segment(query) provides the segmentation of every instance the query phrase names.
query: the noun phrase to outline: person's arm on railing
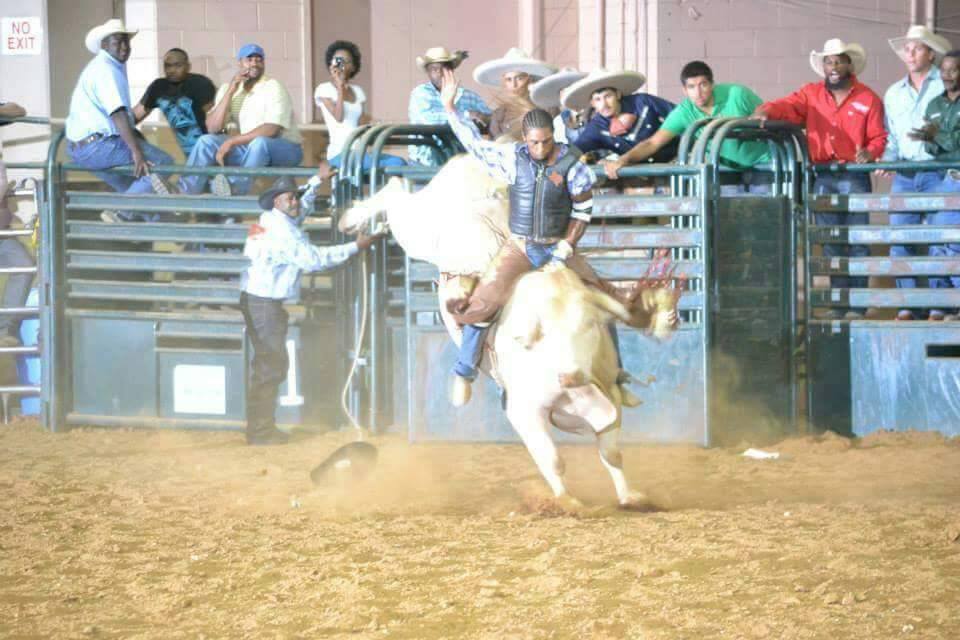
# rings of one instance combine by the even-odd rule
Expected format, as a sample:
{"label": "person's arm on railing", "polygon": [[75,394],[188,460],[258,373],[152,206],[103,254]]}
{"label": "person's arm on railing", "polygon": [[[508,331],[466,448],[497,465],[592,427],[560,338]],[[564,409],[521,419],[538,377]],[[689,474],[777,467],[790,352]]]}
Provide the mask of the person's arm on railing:
{"label": "person's arm on railing", "polygon": [[10,119],[18,118],[26,116],[26,110],[18,104],[13,102],[7,102],[5,103],[0,103],[0,117]]}
{"label": "person's arm on railing", "polygon": [[870,109],[867,116],[865,136],[866,140],[866,148],[858,149],[856,162],[862,164],[879,161],[883,156],[888,143],[888,134],[884,120],[884,109],[881,102],[874,108]]}
{"label": "person's arm on railing", "polygon": [[754,110],[753,116],[761,121],[761,128],[767,119],[786,121],[798,125],[804,125],[808,114],[809,104],[806,93],[801,90],[793,92],[789,95],[779,99],[763,103]]}
{"label": "person's arm on railing", "polygon": [[133,127],[130,122],[129,113],[125,107],[113,111],[110,116],[121,138],[130,150],[134,171],[134,176],[139,178],[145,175],[149,174],[149,166],[141,150],[138,137]]}
{"label": "person's arm on railing", "polygon": [[661,127],[649,138],[639,143],[618,159],[613,161],[605,161],[601,163],[608,178],[615,181],[619,176],[619,170],[625,166],[642,162],[655,154],[662,148],[671,142],[677,136],[673,132],[665,130]]}

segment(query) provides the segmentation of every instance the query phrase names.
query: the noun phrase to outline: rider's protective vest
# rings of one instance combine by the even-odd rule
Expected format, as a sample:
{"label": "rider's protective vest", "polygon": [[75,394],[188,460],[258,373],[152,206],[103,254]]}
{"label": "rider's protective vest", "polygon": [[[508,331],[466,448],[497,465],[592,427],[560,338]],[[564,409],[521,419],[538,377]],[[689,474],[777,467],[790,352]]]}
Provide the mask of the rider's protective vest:
{"label": "rider's protective vest", "polygon": [[582,153],[571,145],[555,164],[549,166],[532,160],[523,144],[517,146],[516,181],[510,186],[510,207],[509,226],[512,233],[537,241],[555,241],[565,235],[570,218],[573,204],[567,185],[567,175]]}

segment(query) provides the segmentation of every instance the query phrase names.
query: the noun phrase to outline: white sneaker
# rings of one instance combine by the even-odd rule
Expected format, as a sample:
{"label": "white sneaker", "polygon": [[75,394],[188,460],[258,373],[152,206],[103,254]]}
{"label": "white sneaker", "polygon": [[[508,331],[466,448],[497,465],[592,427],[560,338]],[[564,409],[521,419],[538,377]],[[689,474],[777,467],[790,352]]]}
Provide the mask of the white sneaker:
{"label": "white sneaker", "polygon": [[210,187],[211,193],[219,197],[228,197],[232,196],[232,190],[228,178],[222,174],[218,174],[213,177],[210,182]]}
{"label": "white sneaker", "polygon": [[463,406],[471,400],[472,392],[471,381],[461,376],[455,374],[453,377],[453,382],[450,399],[452,405],[458,408]]}
{"label": "white sneaker", "polygon": [[103,222],[112,223],[123,223],[127,221],[124,218],[120,217],[116,211],[110,210],[105,210],[100,213],[100,218]]}

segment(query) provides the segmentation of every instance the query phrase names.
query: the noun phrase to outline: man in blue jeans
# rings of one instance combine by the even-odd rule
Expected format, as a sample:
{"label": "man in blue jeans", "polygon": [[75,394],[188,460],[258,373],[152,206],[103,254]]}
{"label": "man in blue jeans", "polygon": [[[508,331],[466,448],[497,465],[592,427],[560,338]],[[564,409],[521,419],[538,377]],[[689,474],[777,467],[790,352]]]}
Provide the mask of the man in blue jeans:
{"label": "man in blue jeans", "polygon": [[[130,38],[137,33],[127,29],[122,20],[112,19],[88,31],[85,41],[86,48],[96,55],[82,71],[72,95],[66,125],[67,151],[73,161],[94,173],[116,191],[130,194],[167,193],[168,189],[160,177],[150,173],[149,165],[172,165],[172,158],[160,149],[145,142],[135,128],[125,64],[131,53]],[[107,222],[129,221],[137,218],[154,221],[156,214],[104,211],[100,217]],[[134,168],[133,176],[103,171],[110,168],[132,164]]]}
{"label": "man in blue jeans", "polygon": [[[923,141],[926,149],[939,161],[960,161],[960,49],[948,52],[941,60],[940,70],[945,92],[933,100],[927,108],[924,127],[912,132],[912,138]],[[938,211],[927,218],[929,223],[935,225],[960,225],[960,211]],[[960,171],[952,169],[947,171],[937,191],[948,193],[960,193]],[[960,256],[960,244],[956,243],[929,245],[929,256],[950,257]],[[930,288],[960,288],[960,274],[947,276],[930,276],[929,281]],[[958,320],[957,310],[930,309],[929,320]]]}
{"label": "man in blue jeans", "polygon": [[[198,139],[187,161],[188,167],[237,166],[248,168],[272,166],[277,167],[298,166],[303,159],[302,140],[294,119],[292,100],[285,87],[277,79],[265,75],[265,52],[258,44],[246,44],[237,52],[238,71],[230,82],[220,87],[214,101],[215,105],[206,116],[206,126],[209,133]],[[210,189],[219,196],[247,194],[251,185],[251,177],[233,177],[228,180],[219,174],[213,181]],[[207,185],[208,175],[185,175],[180,182],[180,191],[193,194],[201,193]]]}
{"label": "man in blue jeans", "polygon": [[[884,97],[886,124],[889,135],[882,161],[926,161],[932,159],[923,142],[912,135],[915,131],[924,128],[924,119],[928,105],[945,91],[936,60],[950,49],[950,42],[921,25],[913,25],[904,37],[891,39],[890,45],[907,66],[908,75],[890,86]],[[914,192],[938,192],[943,177],[938,171],[899,171],[894,175],[891,193]],[[892,212],[889,217],[891,225],[911,225],[922,224],[928,216],[926,212]],[[890,257],[905,257],[918,255],[918,246],[890,245]],[[918,285],[915,277],[896,278],[897,288],[914,288]],[[897,320],[914,320],[920,312],[905,308],[898,311]]]}

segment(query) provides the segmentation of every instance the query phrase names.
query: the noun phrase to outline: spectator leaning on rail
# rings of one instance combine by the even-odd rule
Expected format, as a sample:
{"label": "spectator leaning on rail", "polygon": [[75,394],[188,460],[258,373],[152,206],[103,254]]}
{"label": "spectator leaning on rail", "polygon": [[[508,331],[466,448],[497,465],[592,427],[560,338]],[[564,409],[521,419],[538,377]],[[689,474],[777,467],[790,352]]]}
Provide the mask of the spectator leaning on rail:
{"label": "spectator leaning on rail", "polygon": [[484,62],[476,67],[473,74],[474,80],[481,84],[499,89],[496,99],[496,107],[490,115],[489,133],[492,138],[497,139],[506,136],[515,141],[522,141],[521,122],[525,114],[537,106],[530,99],[530,84],[557,71],[555,67],[533,57],[524,51],[515,47],[508,50],[503,57]]}
{"label": "spectator leaning on rail", "polygon": [[[953,50],[944,55],[940,63],[940,72],[945,92],[932,100],[926,110],[925,125],[909,134],[912,139],[923,141],[926,151],[939,161],[951,161],[960,163],[960,50]],[[960,170],[952,169],[946,171],[941,186],[934,191],[948,193],[960,193]],[[928,223],[935,225],[960,225],[960,211],[938,211],[927,219]],[[929,246],[929,255],[955,258],[960,256],[960,242]],[[960,288],[960,275],[929,277],[930,288]],[[958,311],[954,309],[948,313],[941,309],[932,309],[927,317],[931,320],[958,320]]]}
{"label": "spectator leaning on rail", "polygon": [[[214,108],[207,114],[206,123],[209,133],[200,137],[187,161],[188,166],[203,167],[220,166],[261,167],[288,167],[300,165],[303,155],[300,134],[294,120],[292,101],[285,87],[277,80],[265,74],[265,52],[258,44],[246,44],[239,49],[237,56],[239,69],[231,81],[221,86],[216,95]],[[212,190],[220,196],[243,195],[249,191],[252,180],[248,176],[225,179],[219,174],[212,182]],[[187,175],[180,179],[181,191],[194,194],[202,192],[208,181],[208,175]],[[240,133],[223,133],[234,126]]]}
{"label": "spectator leaning on rail", "polygon": [[[73,92],[65,127],[68,154],[74,162],[91,171],[116,191],[134,195],[156,192],[166,194],[168,190],[163,180],[148,171],[151,164],[170,165],[173,159],[160,149],[143,141],[140,134],[134,127],[134,117],[130,99],[126,66],[131,50],[130,39],[138,32],[128,30],[121,19],[112,19],[88,31],[84,45],[95,56],[82,71]],[[155,214],[104,211],[100,217],[108,222],[128,221],[137,218],[152,220],[157,219]],[[108,172],[104,170],[133,164],[133,176]]]}
{"label": "spectator leaning on rail", "polygon": [[[813,163],[870,163],[880,158],[886,145],[887,133],[884,127],[884,110],[881,98],[857,79],[866,65],[866,51],[857,43],[846,43],[838,38],[826,41],[822,52],[810,52],[810,64],[816,74],[823,78],[822,82],[810,83],[784,98],[764,103],[754,112],[762,119],[782,120],[805,126],[810,157]],[[872,190],[869,173],[835,173],[824,171],[816,176],[813,190],[817,195],[834,194],[868,193]],[[835,225],[847,224],[860,225],[868,224],[868,213],[815,213],[816,224]],[[870,255],[867,245],[844,245],[824,244],[823,253],[826,257],[843,256],[863,257]],[[867,277],[832,276],[830,286],[840,288],[862,288],[867,286]],[[846,315],[849,320],[862,317],[864,309],[851,309]],[[842,314],[839,310],[829,309],[828,317],[839,318]]]}
{"label": "spectator leaning on rail", "polygon": [[535,105],[548,111],[559,112],[553,119],[555,140],[563,144],[575,144],[585,125],[592,115],[589,107],[579,111],[568,109],[561,109],[561,103],[560,96],[561,92],[573,83],[585,77],[587,73],[569,67],[565,67],[557,72],[534,83],[530,88],[530,98]]}
{"label": "spectator leaning on rail", "polygon": [[[444,70],[455,70],[469,54],[465,51],[448,52],[444,47],[434,47],[427,50],[425,54],[416,58],[416,65],[426,73],[429,81],[415,87],[410,94],[408,109],[408,119],[413,124],[443,125],[447,123],[447,116],[440,98]],[[455,106],[458,112],[465,114],[468,118],[481,120],[485,125],[489,122],[490,110],[479,95],[468,89],[460,88],[455,99]],[[432,148],[426,145],[412,145],[407,148],[410,159],[423,165],[434,166],[439,164]]]}
{"label": "spectator leaning on rail", "polygon": [[[911,138],[911,132],[924,127],[924,117],[931,102],[945,90],[935,61],[950,49],[950,42],[921,25],[910,26],[906,36],[889,40],[892,48],[903,61],[908,71],[906,76],[889,87],[884,97],[886,124],[889,135],[883,161],[926,161],[932,158],[923,141]],[[890,192],[937,192],[942,182],[942,174],[937,171],[912,170],[895,172]],[[921,224],[928,215],[920,212],[890,212],[890,224]],[[917,246],[890,245],[890,257],[912,256],[917,254]],[[895,280],[897,288],[916,288],[916,277],[899,277]],[[919,314],[907,308],[898,310],[897,320],[912,320]]]}
{"label": "spectator leaning on rail", "polygon": [[[645,84],[646,78],[642,73],[631,71],[612,71],[598,69],[591,72],[584,78],[572,84],[561,93],[562,105],[568,109],[579,110],[592,107],[594,115],[580,132],[576,143],[578,148],[585,153],[597,150],[606,150],[622,156],[657,132],[675,105],[667,100],[645,93],[635,93]],[[678,140],[670,140],[645,159],[652,162],[669,162],[675,158]]]}
{"label": "spectator leaning on rail", "polygon": [[216,88],[210,79],[202,75],[192,73],[188,54],[182,49],[172,48],[163,57],[164,77],[152,81],[138,104],[134,106],[133,113],[137,123],[143,121],[155,108],[159,108],[166,118],[185,157],[189,157],[198,139],[207,132],[206,115],[213,106]]}
{"label": "spectator leaning on rail", "polygon": [[[364,112],[366,97],[362,88],[350,82],[361,69],[361,53],[357,45],[349,41],[337,40],[328,46],[325,53],[325,60],[332,80],[317,85],[314,94],[314,100],[322,115],[329,134],[329,142],[326,153],[327,161],[332,167],[340,167],[341,154],[348,137],[362,122],[370,119]],[[406,164],[402,158],[381,153],[379,166],[396,166]],[[363,169],[368,170],[371,166],[371,155],[366,153],[363,160]]]}
{"label": "spectator leaning on rail", "polygon": [[[8,274],[3,288],[2,301],[3,308],[25,307],[33,277],[31,273]],[[15,237],[0,237],[0,268],[25,268],[34,266],[33,258],[21,242]],[[16,181],[8,181],[5,165],[0,157],[0,231],[8,230],[13,219],[14,209],[9,199],[16,186]],[[20,346],[21,342],[17,334],[21,317],[3,313],[0,317],[0,347],[11,347]],[[19,104],[0,101],[0,119],[11,119],[26,116],[26,111]]]}
{"label": "spectator leaning on rail", "polygon": [[[739,84],[714,84],[713,72],[707,64],[701,61],[693,61],[682,67],[680,80],[687,98],[673,109],[655,134],[639,143],[617,160],[602,163],[609,179],[617,179],[620,168],[643,161],[652,156],[683,134],[687,127],[702,119],[710,117],[750,117],[762,101],[751,89]],[[745,171],[743,185],[725,185],[722,192],[765,191],[767,186],[759,183],[749,169],[757,164],[769,161],[766,141],[741,141],[729,139],[723,142],[719,151],[719,157],[724,164],[733,168]]]}
{"label": "spectator leaning on rail", "polygon": [[256,224],[250,226],[243,254],[251,261],[241,278],[240,308],[253,349],[253,357],[246,401],[246,442],[252,445],[281,444],[287,442],[287,435],[275,427],[275,408],[279,387],[286,377],[288,366],[286,343],[288,316],[282,302],[297,295],[300,275],[304,271],[324,271],[343,264],[360,251],[367,249],[379,236],[360,235],[355,242],[327,247],[315,247],[298,225],[301,192],[292,179],[283,177],[259,196],[259,205],[264,211]]}

